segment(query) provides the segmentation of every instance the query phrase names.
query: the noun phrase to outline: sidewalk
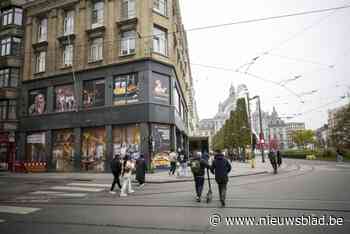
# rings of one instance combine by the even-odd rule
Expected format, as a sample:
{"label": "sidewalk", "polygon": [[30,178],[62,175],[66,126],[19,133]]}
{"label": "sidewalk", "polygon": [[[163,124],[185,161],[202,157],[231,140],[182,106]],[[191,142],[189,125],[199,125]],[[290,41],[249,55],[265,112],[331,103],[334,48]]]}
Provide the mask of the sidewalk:
{"label": "sidewalk", "polygon": [[[21,178],[44,179],[64,179],[85,181],[104,180],[110,180],[112,175],[109,173],[87,173],[83,172],[73,173],[58,173],[54,172],[50,173],[22,173],[0,172],[0,178]],[[251,163],[242,163],[234,161],[232,164],[232,169],[229,177],[237,177],[254,175],[267,173],[271,170],[271,166],[269,162],[261,163],[261,158],[258,157],[256,161],[256,168],[251,168]],[[169,176],[168,171],[164,171],[158,172],[151,174],[146,174],[146,179],[147,183],[171,183],[192,181],[193,177],[189,167],[187,173],[188,176],[184,177],[173,176]],[[214,175],[209,175],[214,179]],[[282,169],[283,167],[286,165],[282,165]]]}

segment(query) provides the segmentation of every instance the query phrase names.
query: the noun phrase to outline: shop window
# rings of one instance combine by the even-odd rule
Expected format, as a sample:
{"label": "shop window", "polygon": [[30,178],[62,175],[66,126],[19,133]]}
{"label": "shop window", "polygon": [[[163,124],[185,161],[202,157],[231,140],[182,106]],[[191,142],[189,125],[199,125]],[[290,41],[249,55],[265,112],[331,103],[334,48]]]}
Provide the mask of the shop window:
{"label": "shop window", "polygon": [[41,89],[39,90],[33,90],[29,92],[29,106],[28,111],[29,115],[38,115],[46,113],[46,89]]}
{"label": "shop window", "polygon": [[132,73],[134,74],[130,74],[118,76],[114,78],[113,97],[114,105],[120,105],[137,102],[139,101],[140,91],[138,74],[136,73]]}
{"label": "shop window", "polygon": [[166,30],[156,26],[154,26],[153,29],[153,51],[164,55],[166,56],[167,54],[168,47],[167,32]]}
{"label": "shop window", "polygon": [[54,164],[57,171],[73,171],[74,167],[74,135],[73,130],[58,130],[53,132],[53,164]]}
{"label": "shop window", "polygon": [[74,34],[74,11],[68,11],[65,13],[64,22],[64,28],[63,26],[64,30],[63,35],[69,35]]}
{"label": "shop window", "polygon": [[105,80],[101,79],[103,80],[96,80],[88,81],[84,82],[83,95],[83,103],[85,108],[96,106],[104,106],[105,102]]}
{"label": "shop window", "polygon": [[74,92],[74,86],[72,85],[66,85],[62,86],[59,86],[55,87],[54,98],[55,102],[54,103],[54,108],[55,112],[64,112],[76,110],[76,102]]}
{"label": "shop window", "polygon": [[123,126],[121,127],[117,126],[113,128],[113,151],[114,155],[118,154],[122,156],[123,158],[126,154],[131,155],[131,157],[134,159],[138,158],[140,154],[140,144],[141,140],[140,133],[140,129],[139,125],[132,125],[128,126]]}
{"label": "shop window", "polygon": [[155,167],[160,168],[169,167],[170,163],[169,156],[171,143],[170,138],[170,126],[166,125],[162,125],[154,124],[152,126],[152,148],[154,155],[152,159],[153,163]]}
{"label": "shop window", "polygon": [[102,1],[95,1],[94,3],[93,1],[92,12],[91,28],[95,28],[98,27],[103,26],[104,20],[104,2]]}
{"label": "shop window", "polygon": [[125,31],[121,33],[121,44],[120,55],[127,55],[135,53],[136,45],[136,34],[135,30],[131,30],[129,31]]}
{"label": "shop window", "polygon": [[105,171],[106,149],[106,133],[105,128],[94,128],[90,129],[83,129],[82,146],[82,157],[81,161],[83,169],[88,171],[101,172]]}
{"label": "shop window", "polygon": [[122,3],[122,19],[126,20],[129,19],[136,17],[136,0],[123,0]]}
{"label": "shop window", "polygon": [[163,103],[165,104],[169,104],[169,84],[169,77],[165,75],[163,75],[156,73],[152,73],[152,80],[151,78],[152,86],[153,101]]}
{"label": "shop window", "polygon": [[38,133],[34,133],[27,135],[26,142],[26,161],[46,162],[47,162],[46,151],[46,139],[45,132],[42,132]]}

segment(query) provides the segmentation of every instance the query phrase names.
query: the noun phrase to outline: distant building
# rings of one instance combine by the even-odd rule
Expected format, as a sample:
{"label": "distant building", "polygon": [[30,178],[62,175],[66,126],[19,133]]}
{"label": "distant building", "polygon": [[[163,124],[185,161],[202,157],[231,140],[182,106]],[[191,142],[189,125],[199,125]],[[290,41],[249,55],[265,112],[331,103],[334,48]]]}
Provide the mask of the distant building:
{"label": "distant building", "polygon": [[329,145],[329,128],[327,124],[325,124],[325,125],[318,129],[317,129],[315,133],[316,135],[317,140],[321,147],[327,148]]}

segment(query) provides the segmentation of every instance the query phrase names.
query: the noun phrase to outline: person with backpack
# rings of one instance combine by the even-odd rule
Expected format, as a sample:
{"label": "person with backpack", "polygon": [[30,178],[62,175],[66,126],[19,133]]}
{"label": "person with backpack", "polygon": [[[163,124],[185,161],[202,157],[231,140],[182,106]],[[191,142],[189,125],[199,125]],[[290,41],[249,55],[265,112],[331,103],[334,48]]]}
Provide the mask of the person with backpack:
{"label": "person with backpack", "polygon": [[223,208],[225,205],[226,194],[228,179],[228,175],[230,172],[232,168],[230,163],[225,159],[223,153],[222,155],[221,150],[216,150],[215,153],[215,157],[210,168],[210,170],[214,175],[215,173],[215,179],[218,185],[219,194],[221,203]]}
{"label": "person with backpack", "polygon": [[196,201],[199,202],[201,201],[201,198],[204,185],[205,177],[205,169],[209,168],[208,167],[208,162],[205,158],[201,157],[201,153],[199,152],[196,153],[195,152],[190,162],[191,170],[193,174],[194,178],[196,194]]}
{"label": "person with backpack", "polygon": [[139,158],[136,161],[136,179],[139,183],[139,188],[142,188],[144,185],[145,181],[145,177],[146,171],[147,169],[145,160],[143,155],[141,154]]}
{"label": "person with backpack", "polygon": [[122,187],[120,183],[120,177],[122,170],[122,165],[121,161],[120,156],[118,153],[117,155],[115,155],[110,164],[112,175],[113,173],[114,179],[111,186],[110,191],[111,194],[116,194],[116,192],[114,190],[115,185],[117,184],[120,190]]}
{"label": "person with backpack", "polygon": [[134,190],[132,189],[131,182],[132,170],[134,169],[134,165],[131,161],[131,159],[129,155],[125,155],[123,164],[122,175],[123,179],[123,183],[120,195],[121,197],[125,197],[129,194],[127,193],[134,193]]}

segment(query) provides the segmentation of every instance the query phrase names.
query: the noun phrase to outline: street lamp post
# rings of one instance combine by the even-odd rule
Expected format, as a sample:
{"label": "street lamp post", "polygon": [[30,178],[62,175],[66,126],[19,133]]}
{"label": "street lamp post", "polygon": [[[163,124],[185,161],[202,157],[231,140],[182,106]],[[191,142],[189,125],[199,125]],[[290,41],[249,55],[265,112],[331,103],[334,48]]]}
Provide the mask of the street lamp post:
{"label": "street lamp post", "polygon": [[252,127],[251,118],[250,103],[249,92],[246,92],[247,101],[248,109],[248,122],[250,129],[251,146],[252,158],[254,158],[255,154],[254,156],[253,136]]}

